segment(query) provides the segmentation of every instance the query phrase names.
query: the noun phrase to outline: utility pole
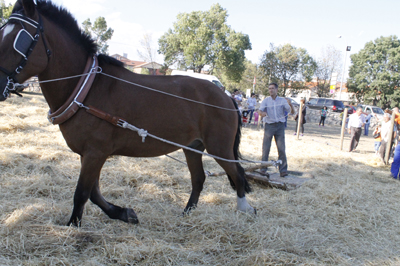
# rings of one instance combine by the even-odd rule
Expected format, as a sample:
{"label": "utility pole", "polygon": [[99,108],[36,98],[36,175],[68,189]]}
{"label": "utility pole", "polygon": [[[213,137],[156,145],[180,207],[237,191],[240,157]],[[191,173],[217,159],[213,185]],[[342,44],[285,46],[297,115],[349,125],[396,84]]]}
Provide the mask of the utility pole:
{"label": "utility pole", "polygon": [[[341,84],[339,94],[339,100],[341,100],[341,93],[343,89],[344,76],[345,72],[345,68],[347,56],[347,52],[351,50],[351,46],[347,46],[347,40],[346,43],[346,50],[344,60],[342,75]],[[338,36],[338,38],[342,38],[342,36]]]}

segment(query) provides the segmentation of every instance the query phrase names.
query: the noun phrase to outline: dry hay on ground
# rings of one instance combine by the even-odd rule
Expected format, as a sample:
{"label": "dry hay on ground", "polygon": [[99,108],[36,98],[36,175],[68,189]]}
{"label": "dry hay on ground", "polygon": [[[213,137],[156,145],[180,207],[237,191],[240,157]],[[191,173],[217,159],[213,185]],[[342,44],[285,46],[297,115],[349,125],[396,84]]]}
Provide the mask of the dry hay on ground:
{"label": "dry hay on ground", "polygon": [[[164,156],[157,158],[139,158],[113,157],[108,160],[102,171],[101,186],[104,196],[115,204],[133,207],[139,216],[140,224],[136,226],[109,219],[98,207],[89,202],[85,209],[82,228],[66,227],[72,208],[72,200],[80,166],[79,157],[68,149],[57,126],[50,125],[46,119],[47,106],[41,95],[31,93],[22,98],[13,97],[0,105],[0,265],[7,265],[375,265],[400,265],[399,250],[395,244],[400,243],[399,183],[388,176],[388,167],[381,165],[372,153],[373,141],[371,137],[361,139],[360,153],[338,152],[338,127],[321,128],[306,123],[306,136],[298,140],[292,135],[293,121],[289,121],[286,143],[290,170],[309,172],[316,177],[296,190],[288,192],[276,189],[266,189],[253,183],[254,192],[247,196],[249,201],[259,211],[256,218],[235,211],[236,197],[226,177],[208,177],[198,207],[189,217],[182,217],[181,213],[188,199],[191,187],[188,169],[183,165]],[[244,127],[241,150],[245,158],[260,160],[262,131]],[[221,169],[212,159],[204,158],[205,169],[220,173]],[[184,160],[183,152],[174,152],[173,156]],[[275,148],[271,152],[272,159],[276,159],[277,152]],[[345,148],[349,140],[346,136]]]}

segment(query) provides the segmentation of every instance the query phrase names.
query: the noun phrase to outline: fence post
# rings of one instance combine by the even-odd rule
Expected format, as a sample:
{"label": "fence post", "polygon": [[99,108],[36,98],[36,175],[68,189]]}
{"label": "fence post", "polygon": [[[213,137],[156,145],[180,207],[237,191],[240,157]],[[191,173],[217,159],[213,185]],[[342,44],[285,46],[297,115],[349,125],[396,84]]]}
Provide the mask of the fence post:
{"label": "fence post", "polygon": [[344,134],[346,129],[345,127],[346,123],[347,116],[348,110],[347,108],[344,108],[343,116],[342,121],[341,137],[340,140],[340,151],[344,150],[343,149]]}
{"label": "fence post", "polygon": [[299,139],[300,126],[302,122],[303,118],[302,111],[303,107],[303,103],[301,100],[298,112],[298,116],[297,131],[297,139]]}
{"label": "fence post", "polygon": [[389,161],[392,144],[393,136],[394,122],[395,118],[395,114],[393,112],[391,117],[389,133],[388,140],[385,152],[384,164],[388,164]]}

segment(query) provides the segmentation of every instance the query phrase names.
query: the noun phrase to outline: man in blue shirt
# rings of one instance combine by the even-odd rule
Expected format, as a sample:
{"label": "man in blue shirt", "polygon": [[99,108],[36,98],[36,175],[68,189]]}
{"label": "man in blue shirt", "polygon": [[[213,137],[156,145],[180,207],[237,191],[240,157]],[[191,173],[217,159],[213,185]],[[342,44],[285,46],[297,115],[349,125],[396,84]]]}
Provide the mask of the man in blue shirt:
{"label": "man in blue shirt", "polygon": [[[277,146],[279,158],[277,158],[283,162],[279,167],[280,176],[284,177],[288,175],[287,170],[288,166],[287,161],[285,150],[285,111],[288,113],[294,114],[294,109],[289,99],[277,96],[278,89],[278,85],[274,83],[269,84],[269,89],[270,97],[268,97],[261,103],[259,113],[261,117],[265,117],[265,121],[264,134],[263,144],[262,161],[268,161],[269,154],[271,146],[272,138],[275,137],[275,141]],[[263,171],[267,171],[264,168]]]}

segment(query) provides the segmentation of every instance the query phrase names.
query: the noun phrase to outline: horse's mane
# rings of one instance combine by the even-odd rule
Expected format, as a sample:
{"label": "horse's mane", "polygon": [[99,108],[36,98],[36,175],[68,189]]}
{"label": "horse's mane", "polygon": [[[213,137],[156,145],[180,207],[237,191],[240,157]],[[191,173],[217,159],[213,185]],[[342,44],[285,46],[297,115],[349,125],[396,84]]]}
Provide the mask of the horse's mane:
{"label": "horse's mane", "polygon": [[[98,53],[98,46],[92,38],[80,28],[76,19],[72,15],[69,11],[62,7],[60,7],[47,0],[37,0],[37,9],[39,13],[54,23],[68,33],[72,40],[79,45],[83,46],[83,47],[88,54],[92,55]],[[123,63],[109,56],[104,54],[99,54],[99,60],[105,63],[112,64],[118,66],[123,66]],[[19,12],[22,10],[22,6],[16,5],[14,8],[13,12]]]}

